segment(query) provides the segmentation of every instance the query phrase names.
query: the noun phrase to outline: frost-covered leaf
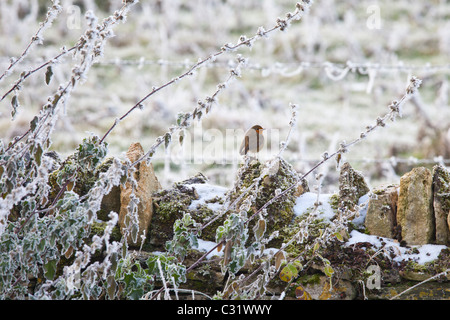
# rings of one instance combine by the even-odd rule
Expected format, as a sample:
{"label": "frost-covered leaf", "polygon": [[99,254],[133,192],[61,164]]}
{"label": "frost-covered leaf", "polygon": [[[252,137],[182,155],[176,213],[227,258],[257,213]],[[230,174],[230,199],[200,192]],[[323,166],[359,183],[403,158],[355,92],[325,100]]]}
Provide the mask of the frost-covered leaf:
{"label": "frost-covered leaf", "polygon": [[34,157],[36,162],[38,165],[39,166],[41,165],[41,161],[43,153],[43,148],[38,144],[36,149],[34,153]]}
{"label": "frost-covered leaf", "polygon": [[14,120],[16,113],[17,115],[17,109],[18,109],[20,105],[19,104],[18,96],[19,95],[15,94],[12,99],[11,102],[12,109],[11,111],[11,115]]}
{"label": "frost-covered leaf", "polygon": [[260,219],[255,225],[254,229],[254,233],[256,240],[260,240],[263,236],[266,230],[266,222],[264,219]]}
{"label": "frost-covered leaf", "polygon": [[324,269],[324,273],[329,277],[330,277],[334,274],[334,270],[330,265],[326,265]]}
{"label": "frost-covered leaf", "polygon": [[341,242],[345,241],[344,240],[342,234],[340,232],[336,232],[335,234],[334,232],[334,236]]}
{"label": "frost-covered leaf", "polygon": [[109,298],[112,299],[114,299],[115,295],[115,291],[116,291],[117,284],[115,280],[114,275],[109,275],[107,279],[107,291],[106,289]]}
{"label": "frost-covered leaf", "polygon": [[278,251],[275,255],[275,267],[277,271],[280,267],[283,261],[287,260],[286,259],[285,255],[283,251]]}
{"label": "frost-covered leaf", "polygon": [[56,274],[57,260],[49,260],[44,266],[44,275],[46,279],[50,280],[54,280],[55,274]]}

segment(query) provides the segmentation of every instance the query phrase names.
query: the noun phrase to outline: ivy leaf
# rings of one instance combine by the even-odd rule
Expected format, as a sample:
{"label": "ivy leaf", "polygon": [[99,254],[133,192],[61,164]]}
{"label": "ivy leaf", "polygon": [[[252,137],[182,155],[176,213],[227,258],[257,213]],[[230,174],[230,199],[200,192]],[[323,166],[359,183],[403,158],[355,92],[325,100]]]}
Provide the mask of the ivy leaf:
{"label": "ivy leaf", "polygon": [[285,282],[290,282],[292,279],[297,277],[298,273],[298,271],[294,264],[290,263],[289,262],[280,272],[280,279]]}
{"label": "ivy leaf", "polygon": [[37,148],[34,155],[36,162],[38,165],[39,166],[41,165],[41,161],[43,152],[43,150],[40,144],[38,144]]}
{"label": "ivy leaf", "polygon": [[345,241],[344,240],[342,234],[340,232],[336,232],[335,234],[334,232],[334,236],[341,242]]}
{"label": "ivy leaf", "polygon": [[54,279],[56,272],[57,260],[49,260],[44,266],[44,275],[46,279],[50,280],[54,280]]}
{"label": "ivy leaf", "polygon": [[329,277],[330,277],[334,274],[334,270],[330,265],[326,265],[328,266],[325,266],[324,271],[325,274]]}

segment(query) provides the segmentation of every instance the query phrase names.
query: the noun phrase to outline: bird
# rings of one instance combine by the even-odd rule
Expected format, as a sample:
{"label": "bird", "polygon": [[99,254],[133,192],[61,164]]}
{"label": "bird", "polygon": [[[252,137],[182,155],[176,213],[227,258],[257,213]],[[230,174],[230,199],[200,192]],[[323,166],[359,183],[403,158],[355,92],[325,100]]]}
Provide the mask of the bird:
{"label": "bird", "polygon": [[263,130],[265,130],[262,126],[258,125],[254,125],[249,129],[246,132],[243,140],[240,147],[239,151],[240,155],[247,155],[247,153],[258,153],[263,147],[264,141]]}

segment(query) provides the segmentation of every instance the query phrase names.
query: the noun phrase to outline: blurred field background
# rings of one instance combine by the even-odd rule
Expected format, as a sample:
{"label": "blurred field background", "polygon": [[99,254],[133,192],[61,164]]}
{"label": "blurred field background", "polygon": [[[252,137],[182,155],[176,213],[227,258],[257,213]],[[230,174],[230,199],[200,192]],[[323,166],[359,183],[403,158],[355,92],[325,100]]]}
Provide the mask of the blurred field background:
{"label": "blurred field background", "polygon": [[[372,187],[398,181],[400,175],[417,165],[433,166],[437,162],[450,164],[450,108],[449,103],[450,43],[450,2],[445,0],[420,1],[345,1],[326,0],[314,2],[311,12],[282,32],[276,31],[269,38],[256,41],[252,47],[221,55],[215,62],[196,70],[195,74],[169,86],[146,101],[143,109],[134,112],[117,126],[107,139],[112,154],[123,154],[132,142],[140,141],[146,151],[176,120],[177,113],[192,111],[199,100],[211,95],[228,76],[230,64],[234,63],[237,53],[250,60],[240,77],[218,96],[219,102],[202,122],[191,127],[186,135],[196,148],[179,155],[176,138],[167,152],[160,148],[153,163],[163,187],[201,171],[215,184],[227,186],[233,182],[238,159],[237,150],[241,137],[233,136],[229,139],[213,139],[208,135],[228,137],[226,131],[240,132],[257,123],[268,129],[267,134],[273,134],[271,142],[284,139],[289,129],[290,101],[299,105],[297,126],[284,157],[300,172],[304,172],[320,160],[323,153],[335,151],[342,140],[350,141],[358,137],[367,125],[375,125],[377,117],[385,114],[391,101],[402,96],[411,74],[423,80],[419,99],[405,104],[402,118],[375,132],[344,156],[351,165],[362,172]],[[91,132],[101,137],[115,121],[155,87],[161,85],[185,72],[189,66],[217,51],[226,43],[237,43],[240,35],[253,36],[261,25],[267,30],[276,24],[276,19],[295,9],[295,1],[281,0],[174,0],[160,1],[141,0],[130,13],[127,22],[115,28],[115,37],[108,42],[104,56],[92,69],[85,83],[77,87],[59,120],[56,132],[52,138],[52,148],[64,157],[72,153],[79,143]],[[92,9],[101,20],[121,6],[121,1],[62,0],[63,11],[50,29],[45,32],[43,44],[35,47],[13,74],[0,83],[1,96],[10,89],[22,72],[36,67],[60,53],[63,46],[72,47],[85,29],[84,13]],[[11,95],[0,103],[0,136],[5,143],[29,129],[29,123],[53,91],[69,77],[73,62],[70,55],[53,68],[54,75],[50,85],[45,84],[45,68],[27,79],[19,93],[20,109],[15,118],[11,119]],[[39,0],[1,0],[0,5],[0,74],[8,67],[10,57],[19,57],[43,20],[51,1]],[[338,174],[331,160],[328,167],[324,188],[331,192],[336,189]],[[209,151],[208,161],[192,163],[193,156]],[[277,147],[271,146],[263,157],[270,157]],[[223,158],[223,153],[231,154],[233,160]]]}

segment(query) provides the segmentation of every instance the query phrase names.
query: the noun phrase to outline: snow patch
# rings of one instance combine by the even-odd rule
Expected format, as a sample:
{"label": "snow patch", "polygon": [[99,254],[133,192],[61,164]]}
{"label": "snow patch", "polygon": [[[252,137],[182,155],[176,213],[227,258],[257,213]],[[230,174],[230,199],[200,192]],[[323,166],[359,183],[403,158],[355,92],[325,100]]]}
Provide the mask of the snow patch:
{"label": "snow patch", "polygon": [[370,235],[364,234],[354,229],[350,234],[350,237],[346,244],[348,246],[358,243],[368,242],[378,249],[385,249],[384,253],[388,258],[391,251],[396,255],[393,260],[398,262],[410,259],[421,265],[436,259],[442,250],[447,247],[444,245],[436,245],[432,244],[418,245],[407,247],[401,247],[399,243],[393,239],[381,237],[374,235]]}
{"label": "snow patch", "polygon": [[[317,200],[317,193],[310,192],[306,192],[297,198],[294,207],[294,213],[296,216],[300,216],[310,211],[314,208],[314,204]],[[321,203],[317,210],[318,218],[324,218],[330,220],[335,216],[335,213],[331,207],[330,203],[330,199],[333,194],[319,194],[319,200]]]}
{"label": "snow patch", "polygon": [[[197,250],[198,250],[205,253],[209,251],[218,244],[215,243],[215,242],[198,239],[198,246]],[[223,256],[223,249],[220,253],[219,251],[218,253],[217,248],[210,253],[206,256],[206,259],[209,259],[215,256],[219,256],[219,257]],[[276,248],[267,248],[263,251],[263,255],[273,255],[280,250]],[[258,256],[260,252],[261,251],[257,251]]]}
{"label": "snow patch", "polygon": [[[217,245],[215,242],[198,239],[198,247],[197,249],[202,252],[206,252],[210,251],[213,247]],[[213,257],[214,256],[222,256],[223,254],[223,249],[221,252],[217,251],[217,248],[210,253],[206,256],[206,259],[209,259]]]}
{"label": "snow patch", "polygon": [[352,221],[353,224],[358,228],[364,228],[364,224],[368,208],[369,197],[369,193],[359,198],[358,205],[363,207],[359,210],[359,216],[354,218]]}
{"label": "snow patch", "polygon": [[211,200],[217,197],[223,198],[228,189],[224,187],[215,185],[207,184],[191,184],[190,187],[194,187],[199,195],[199,199],[192,201],[188,209],[192,210],[196,210],[199,205],[207,205],[207,207],[215,212],[221,209],[222,206],[223,205],[217,202],[211,203],[207,203],[207,201]]}

